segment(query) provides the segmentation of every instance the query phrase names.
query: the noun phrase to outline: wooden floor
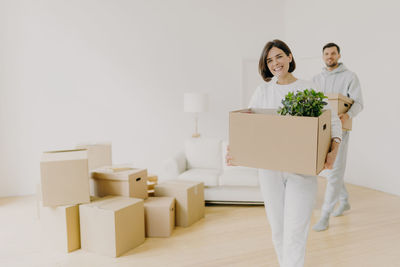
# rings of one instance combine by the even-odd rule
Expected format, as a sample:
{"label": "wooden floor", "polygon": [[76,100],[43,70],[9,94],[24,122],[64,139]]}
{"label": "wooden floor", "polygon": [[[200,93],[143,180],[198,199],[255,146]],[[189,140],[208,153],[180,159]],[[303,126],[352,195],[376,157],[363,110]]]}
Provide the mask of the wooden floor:
{"label": "wooden floor", "polygon": [[[68,254],[42,248],[40,237],[40,222],[36,217],[36,206],[35,197],[0,198],[0,266],[102,266],[243,266],[247,267],[258,266],[278,266],[271,240],[271,235],[264,208],[260,206],[206,206],[206,217],[189,228],[176,228],[170,238],[147,238],[144,244],[118,258],[111,258],[79,250]],[[332,218],[329,230],[317,233],[310,230],[305,266],[328,267],[337,267],[400,266],[400,197],[352,185],[348,185],[352,209],[342,217]],[[318,206],[313,215],[312,224],[318,219],[326,180],[320,179],[319,184]]]}

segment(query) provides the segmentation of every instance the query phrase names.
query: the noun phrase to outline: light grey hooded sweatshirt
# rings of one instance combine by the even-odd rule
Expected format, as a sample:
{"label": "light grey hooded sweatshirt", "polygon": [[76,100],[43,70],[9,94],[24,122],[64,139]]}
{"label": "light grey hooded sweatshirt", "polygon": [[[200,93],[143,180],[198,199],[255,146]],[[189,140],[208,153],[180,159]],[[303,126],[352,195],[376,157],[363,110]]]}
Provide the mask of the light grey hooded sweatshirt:
{"label": "light grey hooded sweatshirt", "polygon": [[325,94],[330,94],[339,93],[350,98],[354,100],[353,104],[347,113],[350,118],[354,118],[358,113],[362,111],[363,107],[363,100],[359,80],[356,74],[345,67],[343,63],[339,63],[339,65],[335,70],[329,71],[325,68],[323,68],[323,71],[319,74],[313,77],[313,80],[318,86]]}

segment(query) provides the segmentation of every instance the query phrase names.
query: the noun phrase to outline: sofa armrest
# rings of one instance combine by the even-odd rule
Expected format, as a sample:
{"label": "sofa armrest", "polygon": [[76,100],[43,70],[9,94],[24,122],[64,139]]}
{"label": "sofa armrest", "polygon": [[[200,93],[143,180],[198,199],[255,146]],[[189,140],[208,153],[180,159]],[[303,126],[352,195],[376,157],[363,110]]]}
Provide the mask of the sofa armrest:
{"label": "sofa armrest", "polygon": [[182,152],[180,152],[173,157],[166,160],[162,163],[161,170],[160,180],[164,180],[175,179],[182,173],[187,170],[187,162],[185,154]]}

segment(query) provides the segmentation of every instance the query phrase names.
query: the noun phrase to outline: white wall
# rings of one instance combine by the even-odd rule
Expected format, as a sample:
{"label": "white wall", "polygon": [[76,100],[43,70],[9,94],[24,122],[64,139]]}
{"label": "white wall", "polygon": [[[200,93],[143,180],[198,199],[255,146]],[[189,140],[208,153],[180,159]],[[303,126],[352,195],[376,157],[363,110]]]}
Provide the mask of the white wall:
{"label": "white wall", "polygon": [[[360,185],[395,194],[400,195],[399,155],[400,141],[400,116],[399,101],[400,95],[398,67],[400,56],[397,50],[400,45],[400,38],[398,31],[400,20],[398,13],[400,6],[397,1],[386,0],[378,1],[349,1],[305,0],[301,1],[287,0],[285,4],[285,28],[286,38],[293,50],[295,58],[299,58],[298,75],[306,75],[319,71],[315,63],[317,58],[321,56],[322,46],[328,42],[335,42],[342,48],[342,62],[359,76],[362,87],[365,105],[365,109],[353,122],[353,129],[350,140],[346,181],[355,184]],[[311,66],[316,70],[301,71],[301,67],[306,65]]]}
{"label": "white wall", "polygon": [[227,138],[228,112],[241,106],[243,63],[258,58],[266,41],[284,37],[283,2],[276,0],[218,0],[162,0],[110,1],[90,0],[56,1],[2,0],[0,7],[0,196],[32,194],[39,177],[39,164],[41,151],[71,147],[80,142],[112,141],[114,163],[132,162],[157,173],[161,161],[182,148],[183,140],[191,135],[194,127],[191,116],[183,112],[183,93],[189,91],[208,92],[210,99],[210,111],[200,116],[199,132],[205,135]]}

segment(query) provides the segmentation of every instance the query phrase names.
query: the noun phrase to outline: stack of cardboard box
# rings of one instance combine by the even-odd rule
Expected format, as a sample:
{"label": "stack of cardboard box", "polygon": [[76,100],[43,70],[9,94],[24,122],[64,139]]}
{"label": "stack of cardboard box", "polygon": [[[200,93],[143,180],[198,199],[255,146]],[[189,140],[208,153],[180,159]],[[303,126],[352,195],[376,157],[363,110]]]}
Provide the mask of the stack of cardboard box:
{"label": "stack of cardboard box", "polygon": [[158,176],[153,174],[148,174],[147,180],[147,184],[148,194],[150,196],[154,196],[154,191],[155,185],[159,184],[158,183]]}
{"label": "stack of cardboard box", "polygon": [[46,245],[63,250],[63,251],[70,252],[80,248],[79,204],[90,202],[89,185],[88,156],[87,150],[83,149],[75,149],[77,150],[54,151],[44,152],[40,163],[41,175],[41,186],[39,192],[40,203],[39,208],[39,213],[44,238],[42,240]]}
{"label": "stack of cardboard box", "polygon": [[[112,165],[111,158],[111,144],[92,144],[88,145],[79,145],[77,150],[53,151],[43,153],[41,164],[41,177],[39,215],[44,236],[43,241],[52,247],[60,248],[64,251],[70,252],[80,248],[89,251],[116,257],[143,243],[146,237],[166,237],[170,236],[175,225],[188,226],[204,216],[204,202],[203,183],[183,182],[167,183],[161,188],[171,188],[163,191],[158,189],[160,196],[148,198],[147,170],[132,167],[128,165]],[[151,177],[154,186],[157,182],[157,175]],[[177,209],[174,205],[177,198]]]}

